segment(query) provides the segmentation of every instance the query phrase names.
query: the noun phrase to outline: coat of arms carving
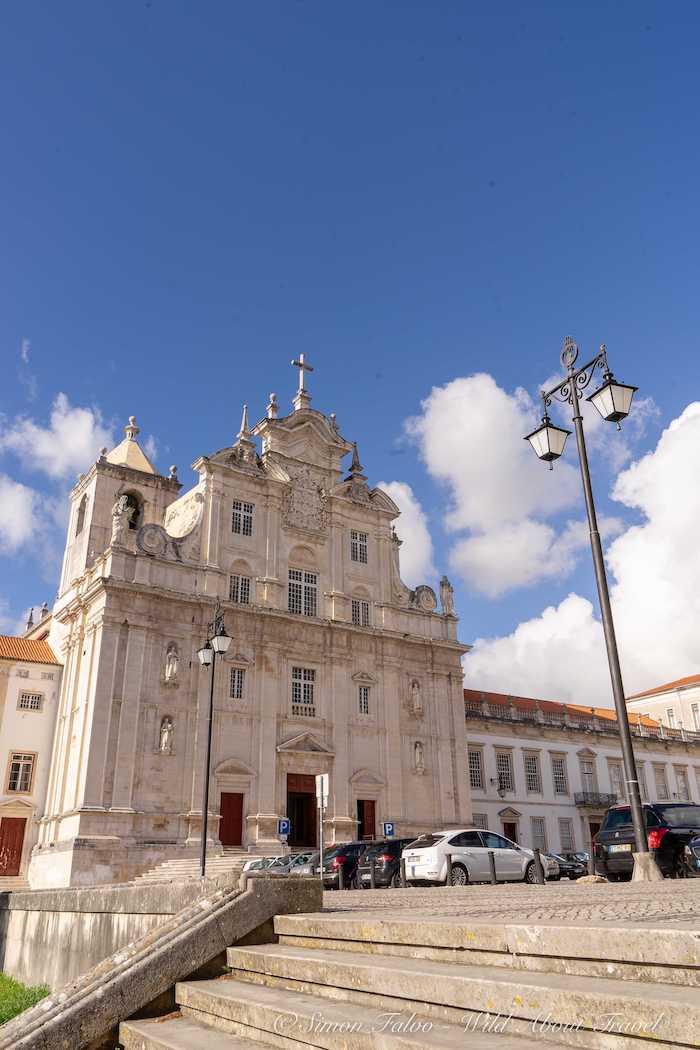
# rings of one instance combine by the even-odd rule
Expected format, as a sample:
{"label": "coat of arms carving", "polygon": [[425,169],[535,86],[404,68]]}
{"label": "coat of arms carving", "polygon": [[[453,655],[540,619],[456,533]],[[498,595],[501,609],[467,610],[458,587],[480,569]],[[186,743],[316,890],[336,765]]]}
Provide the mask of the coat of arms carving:
{"label": "coat of arms carving", "polygon": [[285,496],[283,507],[284,523],[290,526],[317,532],[325,530],[327,515],[327,493],[308,467],[301,467],[293,473],[290,470],[291,486]]}

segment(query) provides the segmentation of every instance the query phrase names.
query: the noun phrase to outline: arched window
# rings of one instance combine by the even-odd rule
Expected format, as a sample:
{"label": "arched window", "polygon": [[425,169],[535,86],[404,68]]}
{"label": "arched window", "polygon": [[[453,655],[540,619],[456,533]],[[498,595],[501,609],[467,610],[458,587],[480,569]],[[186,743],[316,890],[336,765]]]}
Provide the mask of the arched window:
{"label": "arched window", "polygon": [[85,494],[81,500],[78,509],[75,535],[77,536],[83,531],[87,502],[87,497]]}
{"label": "arched window", "polygon": [[141,524],[142,512],[142,502],[138,496],[129,492],[127,495],[127,506],[134,511],[129,520],[129,524],[128,526],[130,530],[135,530],[139,528]]}

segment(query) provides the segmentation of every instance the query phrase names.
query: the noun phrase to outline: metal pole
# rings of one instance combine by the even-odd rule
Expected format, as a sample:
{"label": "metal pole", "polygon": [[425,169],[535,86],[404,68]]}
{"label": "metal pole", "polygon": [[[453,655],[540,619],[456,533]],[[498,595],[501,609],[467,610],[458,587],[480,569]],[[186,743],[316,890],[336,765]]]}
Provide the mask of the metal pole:
{"label": "metal pole", "polygon": [[536,882],[543,885],[545,882],[545,877],[540,850],[539,848],[534,848],[533,852],[534,856],[534,864],[536,876]]}
{"label": "metal pole", "polygon": [[402,888],[407,888],[406,869],[406,863],[404,858],[401,858],[400,863],[400,883]]}
{"label": "metal pole", "polygon": [[495,860],[495,854],[493,850],[488,850],[488,857],[490,873],[490,880],[492,884],[496,884],[497,880]]}
{"label": "metal pole", "polygon": [[374,858],[370,858],[370,889],[376,889],[376,867]]}
{"label": "metal pole", "polygon": [[216,649],[212,655],[210,690],[205,774],[203,792],[202,817],[201,848],[200,864],[201,878],[205,879],[208,824],[209,788],[211,756],[213,711],[214,685],[216,658]]}
{"label": "metal pole", "polygon": [[319,854],[320,872],[321,886],[323,892],[324,884],[323,860],[324,854],[324,838],[323,815],[323,795],[321,794],[319,801]]}
{"label": "metal pole", "polygon": [[648,853],[647,840],[638,779],[625,698],[601,541],[598,527],[586,448],[577,382],[572,362],[568,367],[573,415],[582,481],[583,485],[595,574],[601,612],[615,706],[620,735],[623,762],[629,797],[637,853]]}
{"label": "metal pole", "polygon": [[446,886],[452,886],[452,854],[448,853],[446,856]]}

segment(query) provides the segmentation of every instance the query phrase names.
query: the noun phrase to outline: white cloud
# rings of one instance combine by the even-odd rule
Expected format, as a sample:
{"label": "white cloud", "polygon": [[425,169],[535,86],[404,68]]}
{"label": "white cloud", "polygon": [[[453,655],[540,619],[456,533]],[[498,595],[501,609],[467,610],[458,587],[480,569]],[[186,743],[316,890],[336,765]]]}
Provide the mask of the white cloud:
{"label": "white cloud", "polygon": [[[629,694],[700,670],[700,546],[697,542],[700,500],[700,403],[693,403],[663,432],[655,449],[618,476],[612,497],[643,514],[643,523],[627,528],[610,546],[607,557],[611,578],[611,593],[626,690]],[[548,608],[539,616],[520,624],[510,636],[493,639],[479,639],[465,663],[469,683],[476,688],[490,688],[601,705],[612,702],[602,630],[590,602],[572,593],[556,609]]]}
{"label": "white cloud", "polygon": [[413,587],[425,582],[427,578],[437,575],[433,563],[433,548],[426,517],[421,505],[408,484],[396,481],[379,483],[378,487],[389,495],[401,510],[401,517],[394,523],[397,534],[403,542],[400,555],[401,573],[403,580],[408,586]]}
{"label": "white cloud", "polygon": [[151,434],[147,438],[143,446],[144,451],[149,460],[154,464],[158,455],[158,445],[155,436]]}
{"label": "white cloud", "polygon": [[24,364],[29,364],[30,342],[28,339],[24,338],[21,342],[20,347],[20,358]]}
{"label": "white cloud", "polygon": [[36,515],[39,499],[38,494],[32,489],[0,473],[0,553],[14,553],[31,538],[37,528]]}
{"label": "white cloud", "polygon": [[0,433],[0,449],[10,450],[16,453],[27,468],[42,471],[52,478],[62,478],[84,471],[97,457],[102,446],[112,447],[114,443],[111,430],[104,425],[99,410],[71,406],[66,395],[60,392],[52,407],[49,427],[43,427],[27,417],[20,417]]}

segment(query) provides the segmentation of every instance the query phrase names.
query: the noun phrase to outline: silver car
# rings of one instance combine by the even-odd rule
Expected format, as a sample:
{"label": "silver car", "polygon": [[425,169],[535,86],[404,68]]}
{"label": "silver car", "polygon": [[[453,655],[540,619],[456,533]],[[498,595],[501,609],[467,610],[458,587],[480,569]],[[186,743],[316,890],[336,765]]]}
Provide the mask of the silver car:
{"label": "silver car", "polygon": [[[447,855],[452,857],[452,885],[466,885],[471,882],[490,882],[489,852],[493,852],[497,881],[524,881],[532,883],[536,881],[534,853],[499,834],[485,830],[471,828],[439,831],[433,834],[422,836],[403,850],[402,857],[405,861],[407,882],[413,883],[447,884]],[[545,878],[555,877],[559,870],[556,861],[541,854]]]}

